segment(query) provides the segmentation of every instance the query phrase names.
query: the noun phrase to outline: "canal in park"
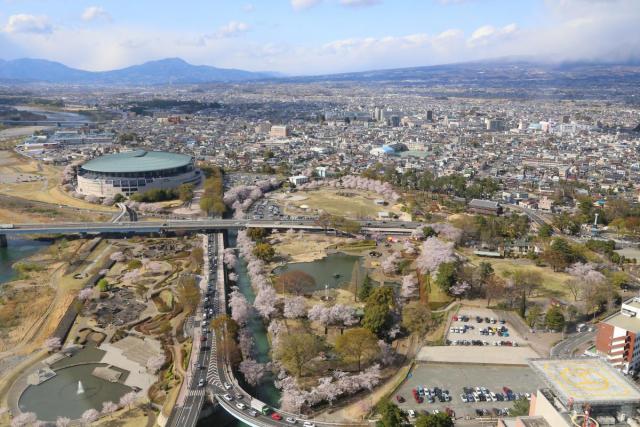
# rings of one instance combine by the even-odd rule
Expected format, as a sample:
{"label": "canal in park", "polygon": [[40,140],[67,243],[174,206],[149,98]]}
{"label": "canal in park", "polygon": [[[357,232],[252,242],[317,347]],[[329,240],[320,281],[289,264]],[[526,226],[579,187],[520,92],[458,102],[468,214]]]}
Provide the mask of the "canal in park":
{"label": "canal in park", "polygon": [[40,250],[50,245],[50,242],[21,238],[12,238],[8,240],[8,247],[0,247],[0,285],[2,284],[16,279],[18,274],[12,266],[17,262],[27,258],[33,255]]}

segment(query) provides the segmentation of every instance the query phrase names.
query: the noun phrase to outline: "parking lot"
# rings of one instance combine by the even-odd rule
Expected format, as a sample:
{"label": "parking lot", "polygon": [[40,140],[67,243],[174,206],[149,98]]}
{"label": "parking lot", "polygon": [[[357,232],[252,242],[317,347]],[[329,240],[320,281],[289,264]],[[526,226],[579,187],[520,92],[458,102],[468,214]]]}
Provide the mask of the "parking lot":
{"label": "parking lot", "polygon": [[499,315],[490,309],[470,307],[464,307],[459,310],[457,315],[453,316],[446,338],[449,345],[501,346],[506,347],[521,346],[526,344],[522,337],[516,332],[514,328]]}
{"label": "parking lot", "polygon": [[[392,399],[404,410],[414,409],[418,414],[426,410],[432,414],[436,409],[444,413],[448,407],[455,412],[456,419],[474,419],[481,416],[475,411],[485,409],[490,413],[494,410],[502,410],[513,407],[513,401],[501,401],[497,400],[473,402],[463,402],[461,396],[464,388],[484,387],[492,394],[504,394],[503,386],[518,394],[533,393],[539,388],[543,386],[542,382],[531,368],[527,366],[500,366],[468,365],[458,364],[454,365],[430,363],[416,365],[409,376],[396,392]],[[436,388],[448,390],[451,400],[447,402],[441,402],[437,399],[431,404],[425,399],[423,403],[417,403],[413,396],[412,390],[419,387]],[[405,400],[401,403],[397,402],[396,395],[400,396]]]}

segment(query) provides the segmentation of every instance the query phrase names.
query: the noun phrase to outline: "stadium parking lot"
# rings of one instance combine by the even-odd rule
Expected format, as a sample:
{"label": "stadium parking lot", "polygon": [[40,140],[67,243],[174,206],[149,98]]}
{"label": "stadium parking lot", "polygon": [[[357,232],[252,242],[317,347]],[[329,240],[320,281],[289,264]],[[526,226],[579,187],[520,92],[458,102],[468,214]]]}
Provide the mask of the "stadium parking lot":
{"label": "stadium parking lot", "polygon": [[452,319],[446,338],[449,345],[489,345],[506,347],[526,345],[526,343],[513,327],[500,316],[491,310],[482,308],[463,307]]}
{"label": "stadium parking lot", "polygon": [[[515,393],[535,393],[543,384],[534,371],[529,366],[495,366],[462,364],[420,363],[415,366],[407,378],[393,395],[391,400],[404,410],[413,409],[419,414],[425,410],[432,414],[435,409],[444,412],[447,407],[455,412],[456,419],[474,419],[479,417],[475,409],[486,409],[490,411],[494,408],[499,409],[512,408],[513,401],[493,401],[466,403],[462,401],[460,395],[465,387],[485,387],[490,391],[496,393],[503,392],[503,387],[507,387]],[[448,390],[452,401],[440,403],[436,398],[435,403],[417,403],[413,397],[412,390],[418,386]],[[402,396],[405,401],[401,403],[397,401],[396,395]]]}

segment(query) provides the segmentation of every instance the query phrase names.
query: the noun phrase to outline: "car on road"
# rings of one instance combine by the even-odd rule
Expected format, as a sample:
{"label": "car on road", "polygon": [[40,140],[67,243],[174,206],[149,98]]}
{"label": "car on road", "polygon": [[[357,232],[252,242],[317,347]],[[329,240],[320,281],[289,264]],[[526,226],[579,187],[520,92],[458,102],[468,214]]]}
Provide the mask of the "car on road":
{"label": "car on road", "polygon": [[271,414],[271,417],[273,420],[280,421],[282,420],[282,416],[276,412],[275,412]]}
{"label": "car on road", "polygon": [[314,423],[309,421],[305,421],[303,424],[303,427],[315,427],[315,424]]}
{"label": "car on road", "polygon": [[233,397],[229,394],[224,394],[222,397],[226,400],[228,401],[232,401],[233,399]]}
{"label": "car on road", "polygon": [[238,393],[236,395],[235,393],[235,398],[240,400],[244,398],[244,396],[242,394]]}
{"label": "car on road", "polygon": [[223,385],[226,390],[230,390],[232,388],[230,384],[226,382],[224,382]]}
{"label": "car on road", "polygon": [[205,380],[204,379],[200,379],[198,383],[198,387],[204,387],[205,384]]}
{"label": "car on road", "polygon": [[251,408],[248,412],[250,416],[256,417],[258,416],[258,412],[256,410],[252,409]]}
{"label": "car on road", "polygon": [[239,409],[242,410],[246,409],[247,406],[243,403],[238,403],[234,406]]}
{"label": "car on road", "polygon": [[296,419],[292,417],[287,417],[286,420],[287,423],[292,424],[296,424]]}

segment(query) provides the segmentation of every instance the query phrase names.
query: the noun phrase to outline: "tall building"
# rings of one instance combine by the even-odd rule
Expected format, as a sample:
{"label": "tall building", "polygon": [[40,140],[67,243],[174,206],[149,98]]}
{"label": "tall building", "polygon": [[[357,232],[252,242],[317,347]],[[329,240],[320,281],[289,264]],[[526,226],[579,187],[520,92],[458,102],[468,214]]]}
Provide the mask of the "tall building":
{"label": "tall building", "polygon": [[485,121],[486,126],[486,130],[491,131],[500,131],[504,130],[504,121],[500,119],[490,119],[486,118]]}
{"label": "tall building", "polygon": [[640,363],[640,339],[637,339],[640,329],[640,298],[635,297],[622,303],[621,311],[605,319],[597,325],[596,346],[596,351],[602,355],[608,360],[610,364],[626,373],[633,371],[637,373]]}
{"label": "tall building", "polygon": [[432,122],[433,120],[433,112],[432,110],[428,110],[427,113],[426,120]]}
{"label": "tall building", "polygon": [[374,109],[373,115],[373,119],[378,122],[384,121],[385,117],[384,112],[384,107],[378,106],[377,105]]}
{"label": "tall building", "polygon": [[288,126],[284,125],[272,125],[270,129],[270,136],[276,138],[284,138],[289,137],[290,133]]}

